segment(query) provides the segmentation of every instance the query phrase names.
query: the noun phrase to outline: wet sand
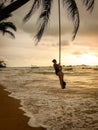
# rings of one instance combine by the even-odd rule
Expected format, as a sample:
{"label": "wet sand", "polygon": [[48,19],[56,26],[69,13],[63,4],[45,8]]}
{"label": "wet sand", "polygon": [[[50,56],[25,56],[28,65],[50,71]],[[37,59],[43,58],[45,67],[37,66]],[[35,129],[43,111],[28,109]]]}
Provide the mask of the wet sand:
{"label": "wet sand", "polygon": [[0,85],[0,130],[46,130],[43,128],[35,128],[31,127],[27,124],[29,119],[28,117],[24,116],[24,112],[23,111],[19,109],[20,105],[20,101],[12,98],[7,95],[11,94],[9,93],[8,92],[4,90],[4,87]]}

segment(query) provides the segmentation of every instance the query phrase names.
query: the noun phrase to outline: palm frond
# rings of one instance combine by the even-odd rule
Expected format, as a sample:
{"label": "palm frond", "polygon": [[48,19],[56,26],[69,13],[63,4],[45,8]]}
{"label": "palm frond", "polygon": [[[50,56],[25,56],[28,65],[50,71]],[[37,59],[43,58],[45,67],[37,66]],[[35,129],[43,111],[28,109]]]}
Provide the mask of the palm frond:
{"label": "palm frond", "polygon": [[0,11],[0,21],[5,20],[6,16],[5,18],[5,14],[10,14],[16,10],[24,5],[30,1],[31,0],[12,0],[14,1],[9,3],[11,4],[9,4],[2,9]]}
{"label": "palm frond", "polygon": [[66,8],[67,6],[67,9],[69,13],[69,14],[72,19],[74,26],[73,35],[72,40],[74,40],[74,38],[75,38],[79,27],[80,21],[78,8],[76,4],[75,0],[63,0],[63,4],[65,7]]}
{"label": "palm frond", "polygon": [[25,22],[29,20],[34,12],[39,8],[41,4],[41,0],[34,0],[33,4],[30,10],[26,15],[23,20]]}
{"label": "palm frond", "polygon": [[4,3],[0,3],[0,10],[3,9],[4,5]]}
{"label": "palm frond", "polygon": [[42,0],[42,9],[41,13],[39,17],[40,25],[39,23],[39,28],[38,32],[35,37],[36,39],[36,44],[39,42],[43,34],[45,29],[47,26],[49,19],[51,11],[52,4],[53,0]]}
{"label": "palm frond", "polygon": [[9,2],[13,2],[17,0],[8,0],[10,1],[6,0],[2,0],[2,3]]}
{"label": "palm frond", "polygon": [[12,0],[9,2],[14,2],[16,0]]}
{"label": "palm frond", "polygon": [[86,7],[87,11],[90,10],[92,13],[93,7],[94,9],[94,4],[95,0],[81,0],[82,2]]}
{"label": "palm frond", "polygon": [[11,31],[7,30],[9,28],[14,30],[15,32],[16,30],[16,29],[15,25],[11,22],[1,22],[0,25],[0,30],[3,34],[4,35],[6,33],[10,34],[14,39],[15,37],[14,35]]}
{"label": "palm frond", "polygon": [[[13,15],[11,14],[4,13],[6,14],[2,14],[4,15],[2,16],[5,20]],[[5,5],[4,7],[4,3],[1,3],[0,6],[0,12],[4,9]],[[2,20],[1,19],[1,21],[2,21]]]}
{"label": "palm frond", "polygon": [[8,34],[13,38],[15,38],[15,36],[11,31],[5,30],[3,33],[4,36],[6,33]]}
{"label": "palm frond", "polygon": [[3,23],[5,27],[6,28],[10,28],[14,30],[15,32],[17,30],[16,26],[11,22],[5,22]]}
{"label": "palm frond", "polygon": [[[12,16],[12,14],[5,14],[3,15],[4,19],[5,20]],[[2,20],[1,19],[1,21],[2,21]]]}

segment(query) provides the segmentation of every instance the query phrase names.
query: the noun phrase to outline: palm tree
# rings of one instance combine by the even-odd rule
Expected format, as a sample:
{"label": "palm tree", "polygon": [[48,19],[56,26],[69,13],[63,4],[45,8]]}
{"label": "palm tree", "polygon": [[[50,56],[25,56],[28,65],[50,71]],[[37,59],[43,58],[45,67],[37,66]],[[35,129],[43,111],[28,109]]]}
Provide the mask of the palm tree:
{"label": "palm tree", "polygon": [[[42,7],[41,10],[41,12],[39,16],[39,23],[40,21],[39,25],[38,32],[35,36],[38,44],[38,42],[39,42],[42,36],[45,29],[46,28],[50,17],[52,4],[53,4],[53,0],[34,0],[32,7],[28,13],[24,18],[24,21],[28,21],[31,18],[32,14],[40,8],[40,6]],[[71,17],[74,24],[73,36],[73,40],[74,39],[77,33],[79,26],[80,20],[79,15],[79,11],[76,3],[75,0],[60,0],[58,1],[62,1],[62,3],[65,9],[67,8],[68,12],[69,15],[70,13],[70,17]],[[82,3],[86,6],[86,10],[88,11],[90,10],[92,12],[94,5],[94,0],[81,0]]]}
{"label": "palm tree", "polygon": [[9,18],[6,16],[10,16],[8,17],[12,16],[12,14],[11,13],[19,8],[25,4],[29,1],[31,0],[9,0],[9,3],[6,7],[5,5],[7,0],[4,0],[1,2],[2,8],[0,8],[0,21],[5,20],[7,18]]}
{"label": "palm tree", "polygon": [[[10,31],[7,29],[9,28],[15,31],[16,31],[16,29],[15,25],[11,22],[7,22],[1,21],[0,24],[0,30],[3,34],[3,35],[7,33],[8,34],[14,38],[15,38],[14,34]],[[2,10],[3,6],[3,4],[0,5],[0,10]],[[10,15],[11,14],[5,14],[6,16],[7,19]]]}
{"label": "palm tree", "polygon": [[[33,0],[32,6],[30,10],[24,18],[23,20],[24,22],[28,21],[35,12],[41,7],[41,12],[39,16],[39,19],[38,19],[40,23],[39,22],[39,26],[37,34],[35,36],[37,44],[40,40],[44,32],[44,31],[46,28],[50,17],[52,4],[53,4],[53,0]],[[70,13],[70,17],[71,17],[74,24],[73,36],[73,40],[74,39],[77,33],[79,26],[80,21],[79,12],[77,4],[75,0],[59,0],[62,1],[63,5],[66,10],[67,7],[68,13],[69,15]],[[6,18],[6,15],[10,15],[11,13],[25,4],[30,1],[32,0],[10,0],[10,4],[6,7],[5,7],[1,10],[0,11],[0,21]],[[81,0],[82,4],[86,7],[86,10],[92,12],[94,5],[94,1],[96,0]]]}
{"label": "palm tree", "polygon": [[0,61],[0,68],[2,68],[6,67],[6,63],[4,61]]}
{"label": "palm tree", "polygon": [[15,38],[14,34],[10,31],[9,32],[8,28],[15,30],[13,31],[16,31],[16,29],[15,25],[11,22],[0,22],[0,31],[4,34],[2,35],[7,34],[8,34],[14,38]]}

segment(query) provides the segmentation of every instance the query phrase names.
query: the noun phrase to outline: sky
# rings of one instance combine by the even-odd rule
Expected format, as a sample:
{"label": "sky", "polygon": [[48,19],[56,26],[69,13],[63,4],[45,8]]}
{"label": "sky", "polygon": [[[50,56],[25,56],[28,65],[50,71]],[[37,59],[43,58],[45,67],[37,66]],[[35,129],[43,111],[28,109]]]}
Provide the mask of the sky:
{"label": "sky", "polygon": [[[34,36],[35,36],[38,29],[38,18],[40,10],[37,11],[28,22],[24,23],[23,24],[23,19],[26,14],[29,10],[32,4],[30,2],[13,13],[13,16],[7,21],[11,21],[16,25],[17,29],[17,32],[14,32],[15,36],[15,39],[9,38],[11,37],[7,35],[3,36],[1,32],[0,35],[0,60],[4,60],[7,64],[7,66],[12,67],[20,67],[24,66],[24,67],[33,65],[42,66],[51,66],[52,64],[52,59],[57,59],[58,62],[59,58],[59,51],[58,40],[59,42],[58,33],[58,7],[57,2],[58,1],[54,0],[53,3],[50,19],[47,27],[41,40],[36,47],[34,40]],[[62,43],[61,64],[64,65],[79,65],[83,64],[88,65],[98,65],[98,10],[98,0],[95,0],[95,6],[93,11],[90,15],[90,13],[86,11],[85,6],[83,6],[80,0],[76,0],[79,9],[80,17],[80,26],[76,37],[74,41],[72,41],[72,38],[73,24],[70,18],[69,17],[67,12],[61,4],[61,23],[62,37],[61,35]]]}

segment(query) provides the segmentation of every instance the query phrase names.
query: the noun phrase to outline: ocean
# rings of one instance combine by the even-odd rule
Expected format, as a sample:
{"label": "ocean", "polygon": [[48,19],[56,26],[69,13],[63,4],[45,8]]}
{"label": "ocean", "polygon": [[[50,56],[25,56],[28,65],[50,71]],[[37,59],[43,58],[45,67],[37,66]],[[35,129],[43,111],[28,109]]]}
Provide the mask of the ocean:
{"label": "ocean", "polygon": [[30,117],[28,124],[29,125],[33,127],[40,127],[40,126],[45,128],[48,130],[98,130],[98,66],[94,67],[82,66],[64,66],[63,68],[64,76],[64,80],[65,80],[67,84],[65,89],[61,89],[58,77],[56,76],[54,72],[53,67],[37,67],[31,66],[33,67],[16,67],[0,68],[0,84],[4,86],[6,91],[8,91],[12,94],[8,95],[10,96],[21,101],[21,105],[20,109],[24,111],[26,116]]}

